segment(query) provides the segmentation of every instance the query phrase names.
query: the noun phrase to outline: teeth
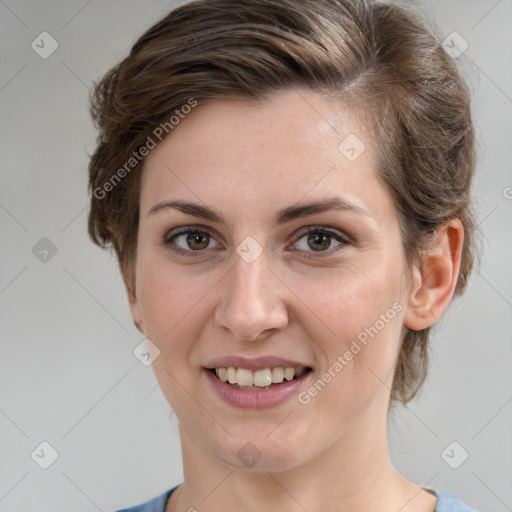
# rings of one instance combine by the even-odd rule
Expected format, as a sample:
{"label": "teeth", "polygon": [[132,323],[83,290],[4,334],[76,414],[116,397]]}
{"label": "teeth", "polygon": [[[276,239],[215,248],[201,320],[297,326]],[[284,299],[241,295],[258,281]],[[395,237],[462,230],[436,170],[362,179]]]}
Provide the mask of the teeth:
{"label": "teeth", "polygon": [[295,375],[297,378],[301,376],[305,371],[305,368],[303,367],[297,367],[299,368],[295,368]]}
{"label": "teeth", "polygon": [[230,368],[227,368],[227,378],[229,383],[232,384],[236,384],[236,369],[232,367],[228,367]]}
{"label": "teeth", "polygon": [[265,388],[273,384],[277,384],[281,383],[285,380],[290,381],[303,375],[306,370],[305,366],[296,368],[290,367],[281,367],[260,369],[254,372],[248,369],[229,367],[228,368],[220,367],[215,369],[215,373],[221,381],[240,386],[247,387],[258,387]]}
{"label": "teeth", "polygon": [[284,378],[289,381],[293,379],[295,375],[295,368],[291,367],[287,367],[284,371]]}
{"label": "teeth", "polygon": [[216,370],[216,374],[219,378],[221,381],[226,382],[228,379],[227,373],[227,369],[225,368],[217,368]]}
{"label": "teeth", "polygon": [[281,383],[284,379],[284,369],[280,367],[278,367],[272,369],[272,383]]}
{"label": "teeth", "polygon": [[254,385],[258,387],[266,387],[272,384],[272,371],[269,369],[264,369],[254,372]]}
{"label": "teeth", "polygon": [[238,385],[245,386],[252,386],[254,383],[254,373],[251,371],[247,369],[243,369],[239,368],[236,372],[236,381]]}

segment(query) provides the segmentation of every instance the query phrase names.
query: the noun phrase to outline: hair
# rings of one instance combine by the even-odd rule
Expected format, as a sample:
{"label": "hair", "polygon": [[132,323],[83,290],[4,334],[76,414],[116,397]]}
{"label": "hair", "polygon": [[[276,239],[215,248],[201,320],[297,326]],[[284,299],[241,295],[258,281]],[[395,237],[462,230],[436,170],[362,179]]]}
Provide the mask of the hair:
{"label": "hair", "polygon": [[[146,31],[133,46],[128,56],[112,68],[96,83],[91,96],[91,114],[99,133],[96,148],[89,161],[89,188],[91,195],[88,228],[92,241],[103,247],[111,245],[115,251],[123,277],[129,289],[134,287],[141,175],[144,167],[144,149],[164,125],[166,133],[171,133],[170,116],[186,111],[185,106],[222,98],[242,98],[260,101],[275,93],[304,87],[366,113],[378,153],[377,174],[393,195],[400,221],[402,242],[409,270],[417,262],[441,224],[458,217],[465,228],[460,270],[454,294],[459,295],[465,290],[475,257],[475,225],[470,198],[470,189],[475,163],[474,137],[468,88],[452,60],[418,14],[397,5],[356,0],[196,0],[176,8]],[[395,370],[391,399],[406,403],[417,393],[427,375],[429,330],[406,330]]]}

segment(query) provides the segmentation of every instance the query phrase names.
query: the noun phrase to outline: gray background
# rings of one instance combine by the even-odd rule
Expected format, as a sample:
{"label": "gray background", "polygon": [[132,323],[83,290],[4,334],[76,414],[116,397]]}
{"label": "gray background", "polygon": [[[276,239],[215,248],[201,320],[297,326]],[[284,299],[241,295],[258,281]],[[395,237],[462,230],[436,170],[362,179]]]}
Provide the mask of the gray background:
{"label": "gray background", "polygon": [[[0,512],[108,511],[143,501],[182,481],[181,459],[176,420],[157,386],[151,369],[142,365],[131,352],[143,339],[132,323],[115,259],[91,244],[86,235],[87,191],[87,155],[94,147],[95,134],[87,112],[88,88],[107,68],[124,56],[137,37],[176,4],[168,1],[30,1],[0,0],[1,65],[0,92],[1,117],[0,256]],[[470,46],[458,60],[469,76],[472,85],[479,144],[478,173],[474,187],[480,226],[485,234],[484,255],[481,270],[473,275],[466,296],[453,304],[435,332],[432,368],[422,395],[406,408],[398,407],[390,417],[390,443],[393,464],[417,483],[454,493],[481,511],[512,511],[512,374],[511,369],[512,293],[511,252],[512,198],[512,91],[512,1],[436,1],[416,4],[438,27],[443,37],[457,30]],[[42,59],[30,46],[42,31],[48,31],[60,46],[48,59]],[[51,240],[58,251],[42,262],[43,253],[31,249],[43,236]],[[42,469],[30,455],[40,463],[48,462],[49,451],[37,447],[46,440],[59,454],[49,469]],[[455,470],[440,456],[453,440],[460,444],[448,452],[452,466],[461,460],[465,449],[470,457]]]}

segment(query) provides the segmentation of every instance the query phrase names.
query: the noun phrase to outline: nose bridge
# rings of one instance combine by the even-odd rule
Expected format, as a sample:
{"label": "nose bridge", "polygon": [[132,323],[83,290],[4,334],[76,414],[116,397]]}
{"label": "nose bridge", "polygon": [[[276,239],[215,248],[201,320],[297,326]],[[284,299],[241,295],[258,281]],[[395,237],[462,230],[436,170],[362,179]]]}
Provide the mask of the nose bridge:
{"label": "nose bridge", "polygon": [[288,323],[288,317],[285,305],[279,297],[276,280],[268,266],[269,262],[264,251],[259,257],[250,262],[237,253],[233,254],[233,269],[228,275],[225,283],[221,300],[216,312],[216,320],[219,325],[230,330],[235,338],[252,341],[259,337],[265,330],[282,328]]}

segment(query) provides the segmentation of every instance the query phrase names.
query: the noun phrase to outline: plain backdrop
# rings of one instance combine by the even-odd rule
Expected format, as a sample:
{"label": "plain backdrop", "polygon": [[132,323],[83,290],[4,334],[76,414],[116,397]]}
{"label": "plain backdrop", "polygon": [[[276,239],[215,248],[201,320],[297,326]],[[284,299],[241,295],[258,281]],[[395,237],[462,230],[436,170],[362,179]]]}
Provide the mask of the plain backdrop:
{"label": "plain backdrop", "polygon": [[[95,133],[87,111],[89,87],[112,65],[125,56],[138,36],[177,4],[170,1],[0,0],[1,69],[0,86],[1,129],[0,244],[0,512],[107,512],[148,499],[182,481],[181,457],[176,419],[159,390],[150,367],[143,366],[132,354],[143,338],[133,325],[115,259],[89,242],[86,232],[87,204],[87,156],[94,148]],[[474,191],[479,223],[485,237],[482,267],[474,273],[465,297],[454,302],[434,332],[432,368],[421,396],[406,407],[397,407],[390,417],[390,447],[394,466],[421,485],[452,492],[482,512],[512,511],[512,274],[510,270],[512,243],[512,63],[512,1],[437,0],[415,4],[438,28],[443,38],[457,32],[469,46],[458,59],[471,83],[478,134],[479,158]],[[57,43],[58,47],[47,59],[39,56]]]}

